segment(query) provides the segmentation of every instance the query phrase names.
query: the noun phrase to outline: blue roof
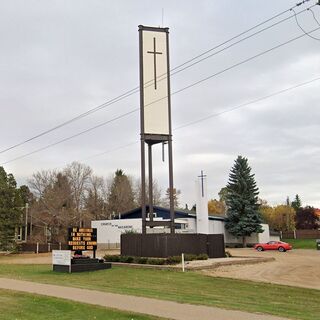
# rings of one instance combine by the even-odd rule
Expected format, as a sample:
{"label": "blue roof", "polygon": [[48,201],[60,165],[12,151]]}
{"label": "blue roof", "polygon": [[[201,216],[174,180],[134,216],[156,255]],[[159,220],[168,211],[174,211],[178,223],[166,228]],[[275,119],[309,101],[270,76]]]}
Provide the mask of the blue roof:
{"label": "blue roof", "polygon": [[[135,219],[142,218],[142,211],[141,207],[139,207],[134,209],[127,212],[121,214],[120,219]],[[160,217],[164,219],[170,219],[170,210],[169,208],[165,208],[158,206],[154,206],[154,211],[157,215],[157,217]],[[175,218],[192,218],[196,219],[196,214],[194,211],[180,210],[175,210]],[[226,219],[223,217],[219,216],[215,216],[209,215],[209,220],[214,220],[223,221]],[[146,207],[147,213],[148,211],[148,204]]]}

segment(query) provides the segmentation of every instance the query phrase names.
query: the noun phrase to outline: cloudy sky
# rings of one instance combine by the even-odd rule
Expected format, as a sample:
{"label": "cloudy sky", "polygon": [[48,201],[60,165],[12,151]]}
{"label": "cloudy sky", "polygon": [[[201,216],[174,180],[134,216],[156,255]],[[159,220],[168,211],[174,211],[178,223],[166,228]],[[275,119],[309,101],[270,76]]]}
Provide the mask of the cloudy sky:
{"label": "cloudy sky", "polygon": [[[1,108],[0,149],[4,150],[57,126],[134,88],[139,85],[138,46],[138,24],[170,27],[170,47],[171,67],[176,67],[248,29],[296,5],[297,0],[267,1],[244,0],[162,1],[44,0],[0,0],[0,51],[0,104]],[[221,187],[225,186],[234,160],[240,154],[248,158],[260,190],[260,197],[272,204],[284,203],[287,196],[293,197],[298,193],[305,204],[320,207],[319,84],[320,66],[320,30],[313,31],[312,38],[303,33],[292,16],[293,11],[287,11],[277,18],[214,50],[210,54],[275,23],[279,24],[245,40],[171,77],[172,93],[226,69],[230,69],[172,96],[172,110],[174,149],[174,172],[175,186],[182,191],[180,203],[192,205],[195,201],[194,182],[202,169],[207,175],[209,197],[216,198]],[[117,117],[139,107],[139,93],[129,97],[33,140],[0,154],[0,164],[23,184],[37,170],[60,168],[76,160],[91,166],[96,174],[108,176],[121,167],[126,173],[138,178],[140,174],[139,125],[139,113],[135,112],[84,134],[28,156],[23,156]],[[312,6],[312,11],[308,10],[296,16],[300,25],[306,32],[320,27],[320,8],[313,0],[294,9],[296,13]],[[167,162],[162,163],[160,145],[154,151],[154,175],[163,190],[167,188]],[[259,54],[304,34],[304,36],[263,54]],[[281,94],[272,95],[288,88],[292,89]],[[246,104],[270,95],[267,99]],[[239,63],[257,55],[247,63]]]}

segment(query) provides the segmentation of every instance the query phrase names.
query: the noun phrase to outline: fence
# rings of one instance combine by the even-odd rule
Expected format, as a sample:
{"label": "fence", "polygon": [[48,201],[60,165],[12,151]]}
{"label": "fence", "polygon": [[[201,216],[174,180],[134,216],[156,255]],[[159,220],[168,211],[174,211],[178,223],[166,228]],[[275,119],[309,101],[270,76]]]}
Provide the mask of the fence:
{"label": "fence", "polygon": [[206,254],[211,258],[224,257],[225,253],[224,238],[223,234],[212,234],[210,235],[202,234],[130,234],[121,234],[121,254],[125,255],[145,257],[165,257],[179,255],[183,253],[200,255],[198,254]]}
{"label": "fence", "polygon": [[302,229],[300,230],[291,231],[283,232],[281,234],[281,238],[284,239],[320,239],[320,230],[306,230]]}
{"label": "fence", "polygon": [[40,243],[22,243],[20,246],[20,248],[22,252],[26,252],[43,253],[50,252],[53,250],[66,250],[68,249],[68,245],[67,244],[57,243],[51,244],[53,243],[48,243],[44,244]]}

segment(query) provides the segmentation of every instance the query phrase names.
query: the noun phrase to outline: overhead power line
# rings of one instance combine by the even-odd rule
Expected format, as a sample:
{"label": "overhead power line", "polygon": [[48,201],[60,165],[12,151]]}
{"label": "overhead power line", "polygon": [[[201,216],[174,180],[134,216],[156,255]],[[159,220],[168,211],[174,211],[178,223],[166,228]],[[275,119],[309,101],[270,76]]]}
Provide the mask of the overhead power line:
{"label": "overhead power line", "polygon": [[[231,44],[200,59],[178,70],[171,73],[171,75],[174,75],[181,72],[210,58],[234,46],[259,34],[276,26],[288,20],[292,19],[295,15],[291,15],[291,16],[285,18],[277,22],[262,29],[258,30],[258,31],[243,38]],[[310,9],[317,5],[314,5],[310,7],[296,13],[296,16],[305,12]],[[166,74],[164,74],[158,77],[161,78],[157,81],[161,81],[165,79],[166,79]],[[218,46],[214,48],[216,49],[221,46]]]}
{"label": "overhead power line", "polygon": [[283,15],[286,13],[290,12],[290,10],[300,6],[310,1],[311,0],[306,0],[298,3],[290,8],[283,11],[271,17],[252,27],[240,33],[225,41],[220,44],[213,47],[190,59],[176,67],[171,70],[172,71],[173,71],[201,57],[226,44],[259,27]]}
{"label": "overhead power line", "polygon": [[[320,24],[318,20],[315,15],[315,14],[311,8],[306,9],[311,12],[314,19],[316,23],[320,26]],[[320,1],[319,4],[320,6]]]}
{"label": "overhead power line", "polygon": [[[179,93],[191,88],[204,82],[212,78],[222,74],[225,72],[235,68],[244,64],[261,56],[270,52],[286,45],[306,36],[306,34],[301,34],[303,35],[298,36],[264,51],[261,52],[224,69],[212,74],[211,75],[199,80],[176,91],[171,94],[172,95]],[[7,161],[1,164],[2,165],[21,159],[44,150],[74,138],[98,128],[125,117],[138,111],[140,108],[135,108],[130,111],[108,120],[90,128],[68,137],[28,153]],[[155,103],[159,101],[167,98],[167,96],[161,98],[146,105],[146,107]],[[320,29],[319,27],[308,32],[311,33]]]}
{"label": "overhead power line", "polygon": [[174,128],[174,130],[179,130],[186,127],[202,122],[214,117],[218,117],[219,116],[239,109],[268,99],[272,97],[280,95],[299,88],[313,83],[320,80],[320,76],[311,80],[301,83],[295,85],[272,93],[267,95],[236,106],[230,108],[226,110],[220,112],[214,113],[205,117],[192,121]]}
{"label": "overhead power line", "polygon": [[[230,113],[237,110],[248,106],[253,105],[262,101],[267,100],[273,97],[278,96],[283,94],[311,84],[320,80],[320,77],[318,77],[286,88],[269,94],[259,98],[237,105],[229,108],[220,112],[214,113],[201,118],[181,125],[174,128],[173,131],[176,131],[205,121],[213,118],[218,117],[224,114]],[[113,149],[107,150],[103,152],[93,155],[82,160],[86,160],[94,158],[120,150],[136,144],[140,141],[135,141],[118,147]]]}
{"label": "overhead power line", "polygon": [[[311,38],[315,40],[320,41],[320,39],[311,35],[303,29],[303,28],[299,22],[297,16],[297,14],[294,9],[291,9],[292,12],[294,12],[294,15],[297,26],[299,27],[304,34]],[[317,20],[315,19],[316,20],[317,23]],[[313,14],[313,11],[312,12]],[[315,15],[314,17],[315,18]]]}
{"label": "overhead power line", "polygon": [[[266,20],[265,20],[258,24],[215,46],[188,60],[181,64],[171,69],[172,74],[176,74],[209,58],[216,54],[221,52],[266,30],[287,20],[293,17],[289,17],[284,19],[249,36],[236,42],[227,47],[220,50],[216,53],[210,54],[210,56],[203,58],[199,61],[195,63],[194,61],[219,48],[228,43],[265,24],[275,19],[288,12],[294,8],[298,7],[303,4],[311,0],[306,0],[298,3],[294,6],[277,14]],[[139,86],[138,86],[112,99],[72,118],[60,124],[29,138],[4,149],[0,150],[0,154],[4,153],[36,139],[63,127],[67,125],[83,118],[93,113],[105,108],[131,96],[139,91]],[[306,9],[297,13],[298,15],[308,9]],[[160,78],[167,75],[160,75],[159,78]],[[187,65],[192,62],[193,62],[189,67]],[[309,8],[311,8],[316,5],[314,5]],[[148,85],[148,81],[147,83],[144,85]],[[184,67],[181,69],[179,68]]]}

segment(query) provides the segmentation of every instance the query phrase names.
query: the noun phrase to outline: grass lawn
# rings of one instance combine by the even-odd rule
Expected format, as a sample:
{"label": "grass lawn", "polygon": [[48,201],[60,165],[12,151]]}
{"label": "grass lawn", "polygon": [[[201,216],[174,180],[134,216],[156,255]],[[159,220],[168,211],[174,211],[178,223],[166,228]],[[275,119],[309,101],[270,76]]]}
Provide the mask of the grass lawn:
{"label": "grass lawn", "polygon": [[140,315],[108,309],[101,307],[78,303],[66,300],[42,296],[38,295],[28,294],[12,291],[0,289],[0,319],[11,320],[72,320],[78,319],[89,320],[142,320],[161,319],[159,318]]}
{"label": "grass lawn", "polygon": [[282,241],[289,243],[293,246],[293,249],[312,249],[316,250],[316,239],[283,239]]}
{"label": "grass lawn", "polygon": [[51,272],[51,266],[45,265],[0,265],[0,277],[4,277],[28,280],[59,285],[70,286],[131,295],[142,296],[188,303],[208,305],[231,309],[236,309],[251,312],[261,312],[297,319],[309,320],[320,319],[320,290],[316,290],[239,280],[209,277],[193,272],[185,273],[167,270],[138,269],[123,267],[115,267],[111,269],[94,272],[68,274]]}

